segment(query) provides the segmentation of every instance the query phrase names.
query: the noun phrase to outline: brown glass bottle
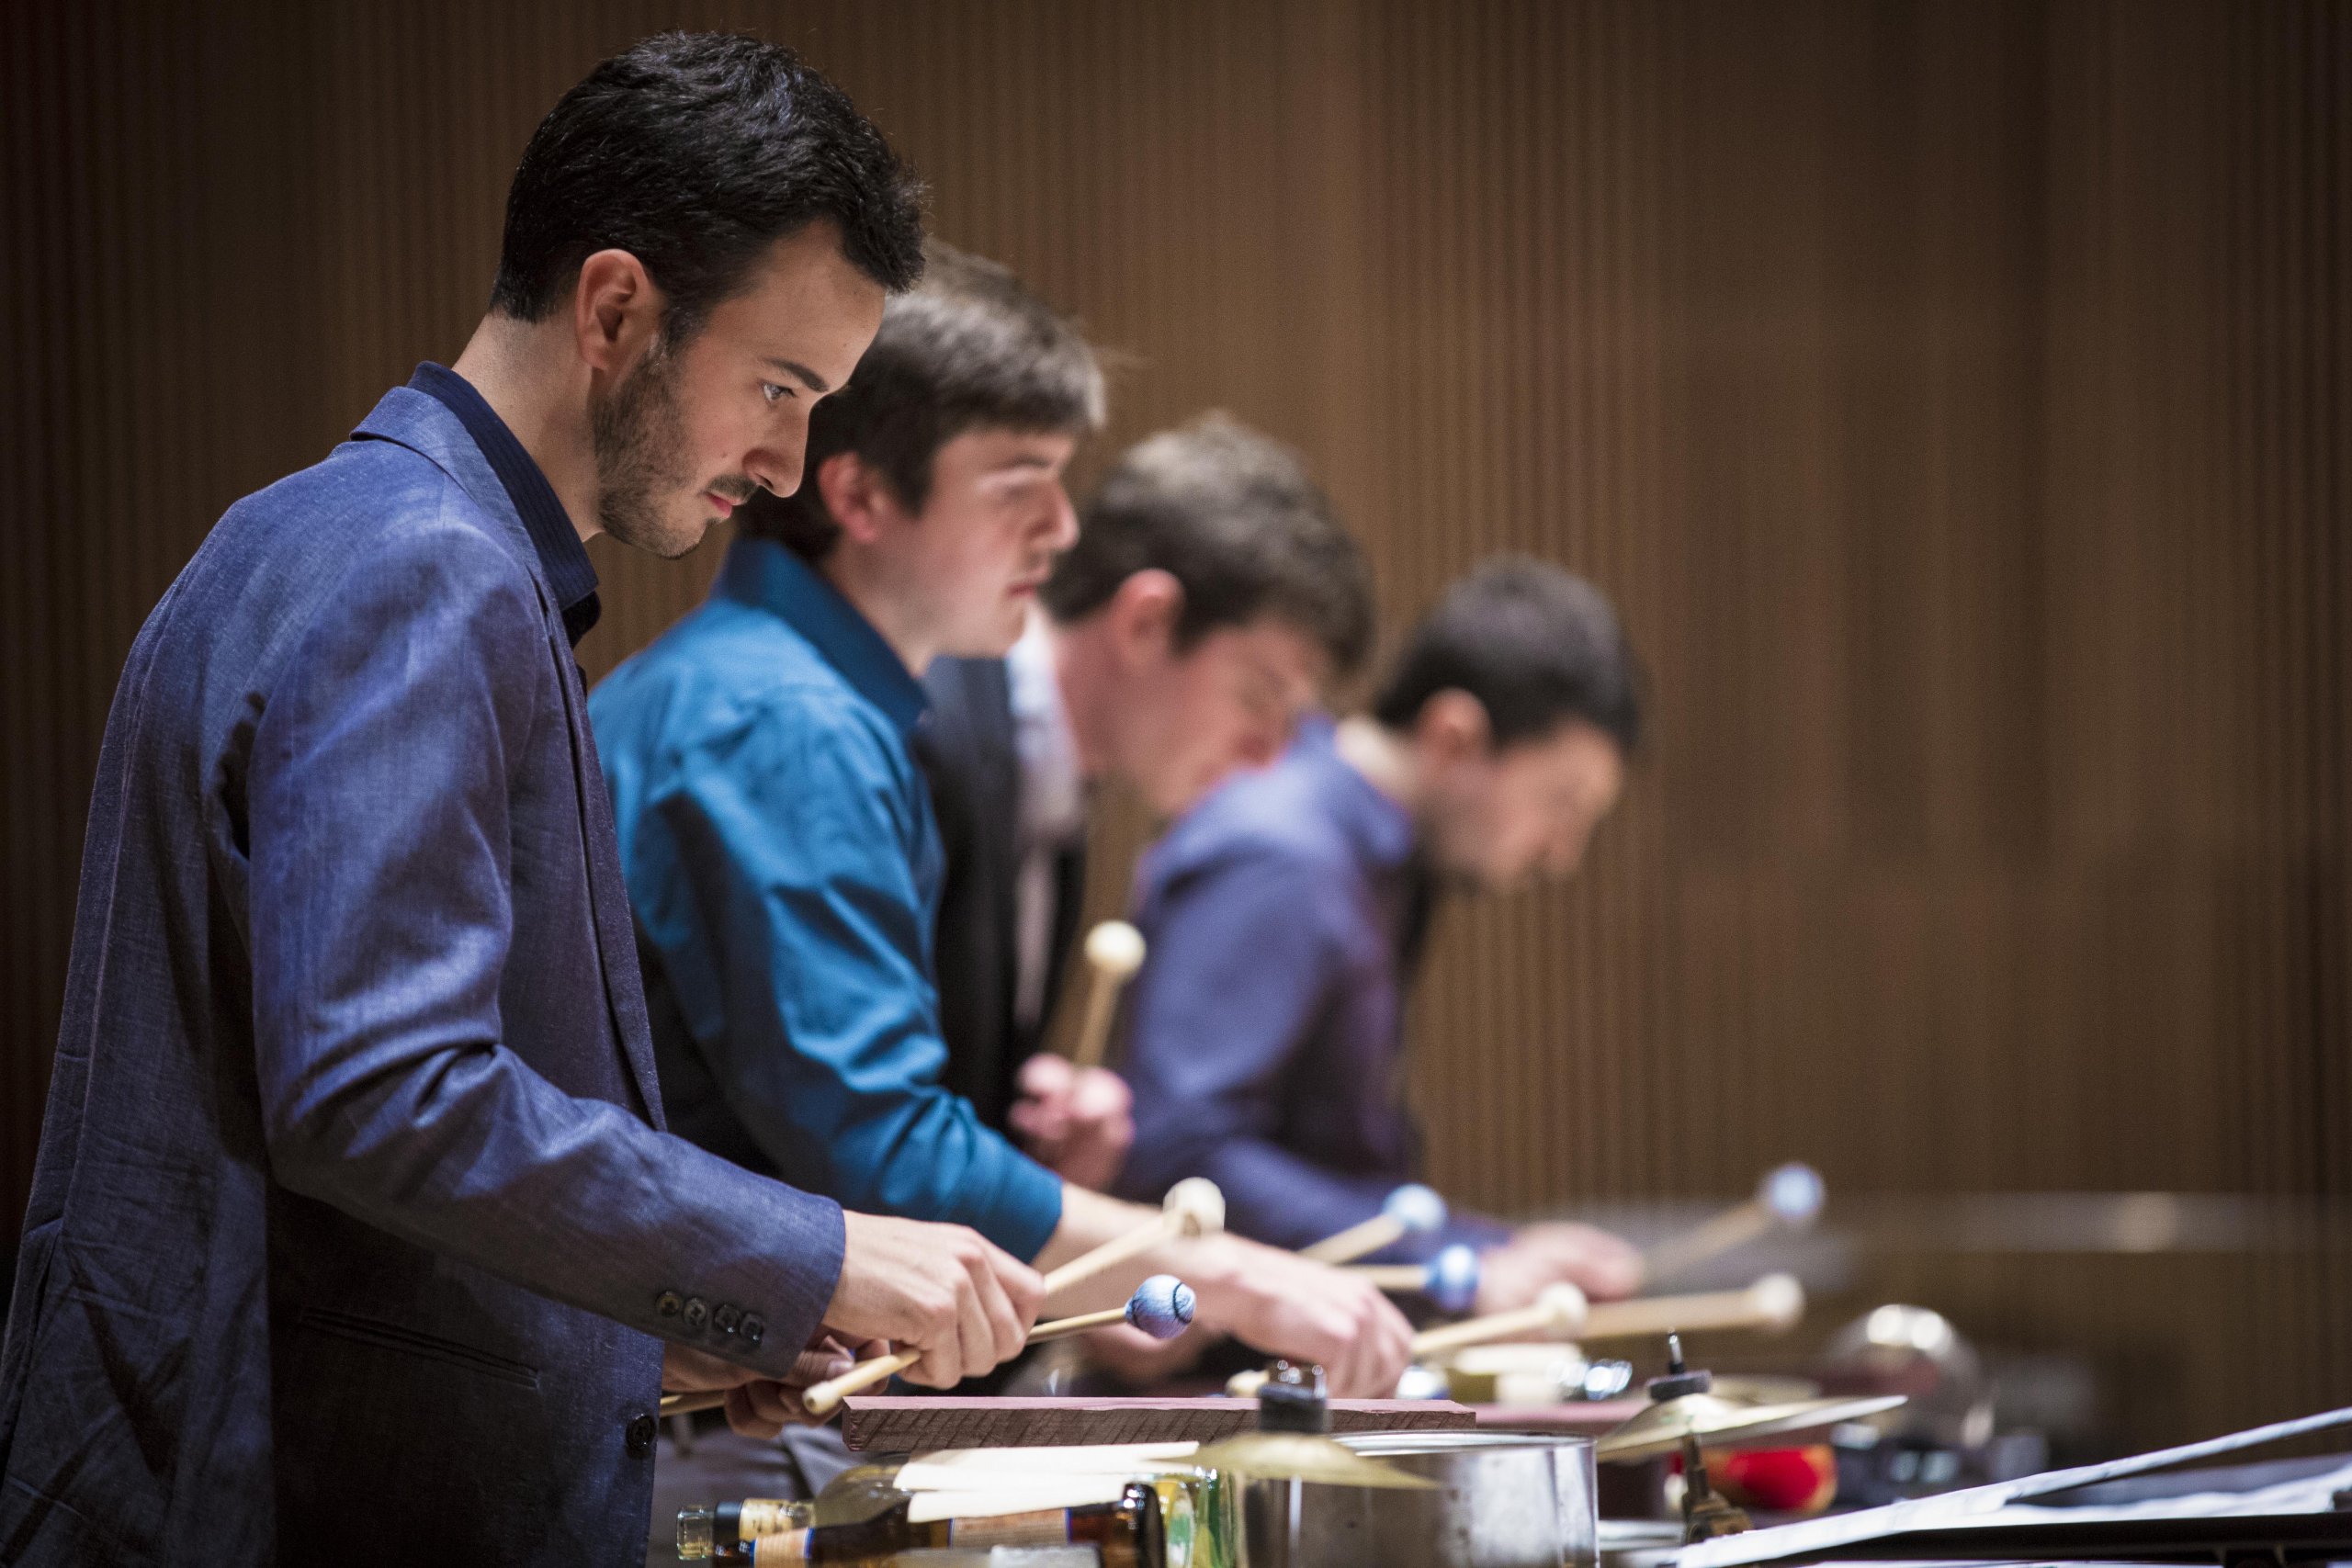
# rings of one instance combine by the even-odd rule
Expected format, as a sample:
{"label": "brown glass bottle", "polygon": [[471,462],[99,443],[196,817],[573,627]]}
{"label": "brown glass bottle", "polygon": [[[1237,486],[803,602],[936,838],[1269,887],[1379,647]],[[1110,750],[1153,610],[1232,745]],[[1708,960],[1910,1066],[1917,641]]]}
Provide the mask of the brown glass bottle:
{"label": "brown glass bottle", "polygon": [[1165,1568],[1165,1539],[1158,1496],[1149,1483],[1129,1483],[1116,1503],[982,1517],[972,1517],[913,1523],[903,1506],[861,1523],[816,1526],[754,1540],[750,1562],[763,1565],[810,1563],[836,1567],[884,1563],[893,1553],[926,1549],[1091,1544],[1099,1550],[1103,1568]]}

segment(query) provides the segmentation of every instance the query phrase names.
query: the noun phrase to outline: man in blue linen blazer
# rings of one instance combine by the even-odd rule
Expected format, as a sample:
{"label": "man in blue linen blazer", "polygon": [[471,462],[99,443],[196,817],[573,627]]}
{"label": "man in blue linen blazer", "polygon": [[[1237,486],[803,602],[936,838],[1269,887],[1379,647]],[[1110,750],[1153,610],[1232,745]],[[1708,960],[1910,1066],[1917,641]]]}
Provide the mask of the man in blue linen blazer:
{"label": "man in blue linen blazer", "polygon": [[[665,35],[601,65],[540,127],[517,177],[497,296],[456,372],[427,365],[324,461],[232,506],[153,613],[129,656],[98,760],[64,1019],[0,1367],[0,1562],[637,1563],[645,1541],[657,1397],[668,1371],[708,1382],[806,1381],[803,1350],[823,1321],[856,1336],[912,1334],[943,1381],[978,1358],[982,1244],[936,1227],[868,1220],[726,1164],[664,1133],[626,896],[571,645],[595,615],[582,524],[673,555],[752,485],[797,483],[807,407],[735,369],[763,350],[806,400],[849,377],[888,291],[920,267],[920,226],[903,173],[843,98],[788,52],[747,39]],[[678,204],[681,181],[730,214],[733,270],[710,265],[704,217]],[[599,240],[605,204],[637,210],[631,250]],[[775,177],[777,162],[824,173],[817,200]],[[619,160],[605,179],[566,163]]]}
{"label": "man in blue linen blazer", "polygon": [[[0,1388],[0,1556],[108,1553],[252,1562],[306,1541],[447,1540],[447,1519],[380,1506],[390,1497],[431,1498],[480,1525],[526,1529],[582,1562],[604,1542],[642,1540],[652,1401],[660,1389],[664,1296],[729,1303],[764,1319],[756,1362],[782,1373],[820,1321],[842,1243],[839,1210],[664,1138],[623,886],[560,611],[514,506],[456,416],[421,390],[396,389],[327,461],[240,502],[211,534],[135,643],[107,734],[89,829],[74,968]],[[488,1537],[477,1547],[502,1559],[526,1543]]]}

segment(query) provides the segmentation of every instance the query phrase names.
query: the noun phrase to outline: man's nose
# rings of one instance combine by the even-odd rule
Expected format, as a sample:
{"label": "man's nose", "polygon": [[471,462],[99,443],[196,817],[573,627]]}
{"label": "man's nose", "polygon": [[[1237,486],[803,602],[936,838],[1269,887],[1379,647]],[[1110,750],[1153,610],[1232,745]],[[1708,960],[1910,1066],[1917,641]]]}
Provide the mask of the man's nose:
{"label": "man's nose", "polygon": [[1049,545],[1057,553],[1065,552],[1076,544],[1080,532],[1079,522],[1073,506],[1065,489],[1057,483],[1053,488],[1050,500]]}
{"label": "man's nose", "polygon": [[791,437],[769,443],[756,449],[745,457],[742,470],[776,497],[788,497],[797,491],[802,480],[806,448],[806,434],[803,430]]}

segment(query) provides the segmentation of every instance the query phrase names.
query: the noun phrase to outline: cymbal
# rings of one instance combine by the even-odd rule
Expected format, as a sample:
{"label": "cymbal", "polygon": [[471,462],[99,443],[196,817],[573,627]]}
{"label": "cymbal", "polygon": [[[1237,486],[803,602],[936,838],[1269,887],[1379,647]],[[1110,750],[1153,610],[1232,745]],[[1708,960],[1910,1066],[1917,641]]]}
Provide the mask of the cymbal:
{"label": "cymbal", "polygon": [[1414,1490],[1437,1489],[1437,1483],[1358,1454],[1326,1436],[1288,1432],[1248,1432],[1204,1446],[1189,1457],[1187,1463],[1262,1478],[1291,1479],[1334,1485]]}
{"label": "cymbal", "polygon": [[1790,1404],[1821,1397],[1821,1385],[1808,1379],[1791,1376],[1758,1374],[1728,1374],[1715,1376],[1710,1393],[1747,1404]]}
{"label": "cymbal", "polygon": [[1695,1437],[1703,1447],[1724,1447],[1861,1418],[1903,1404],[1903,1396],[1810,1400],[1757,1404],[1702,1392],[1655,1403],[1597,1441],[1596,1459],[1609,1462],[1645,1459],[1676,1451],[1686,1436]]}

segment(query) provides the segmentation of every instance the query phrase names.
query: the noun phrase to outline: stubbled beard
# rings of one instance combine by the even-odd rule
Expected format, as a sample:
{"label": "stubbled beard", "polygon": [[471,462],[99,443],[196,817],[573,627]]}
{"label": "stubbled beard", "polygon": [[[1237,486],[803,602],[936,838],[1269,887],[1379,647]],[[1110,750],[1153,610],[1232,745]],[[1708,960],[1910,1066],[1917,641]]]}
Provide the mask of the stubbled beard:
{"label": "stubbled beard", "polygon": [[684,525],[664,522],[661,503],[679,498],[692,481],[683,457],[685,448],[683,422],[677,404],[674,364],[664,344],[657,340],[635,372],[590,410],[591,436],[598,482],[597,520],[602,530],[622,543],[668,558],[684,555],[699,542],[705,530],[699,521]]}

